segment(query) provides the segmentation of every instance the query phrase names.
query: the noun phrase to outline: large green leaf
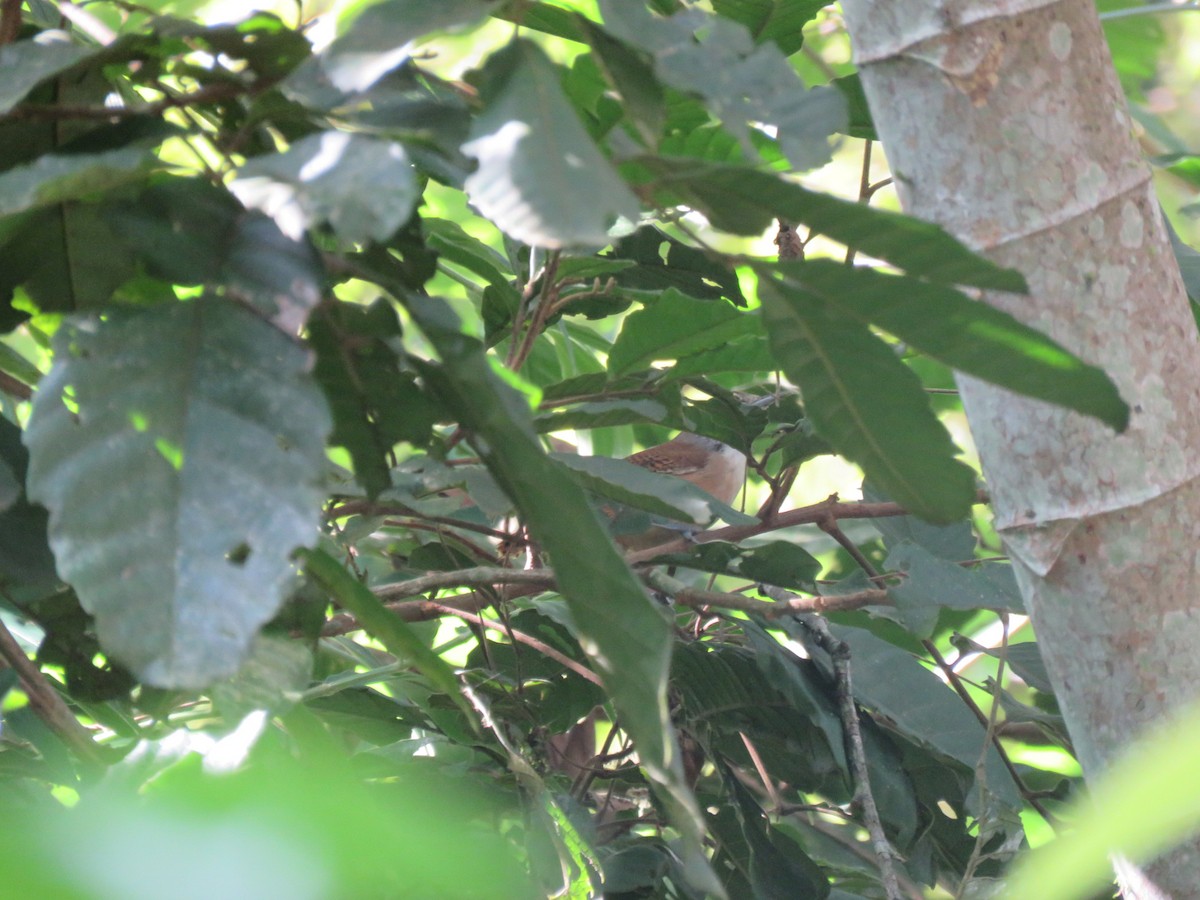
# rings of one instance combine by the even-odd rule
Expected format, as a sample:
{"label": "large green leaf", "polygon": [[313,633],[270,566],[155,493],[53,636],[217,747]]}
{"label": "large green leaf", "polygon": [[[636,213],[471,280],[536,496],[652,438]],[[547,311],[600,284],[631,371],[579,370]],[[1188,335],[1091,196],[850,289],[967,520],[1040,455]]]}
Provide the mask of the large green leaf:
{"label": "large green leaf", "polygon": [[749,29],[756,42],[774,41],[785,55],[791,55],[803,46],[803,28],[827,4],[822,0],[714,0],[713,7],[717,14],[740,22]]}
{"label": "large green leaf", "polygon": [[865,325],[831,307],[820,299],[796,290],[784,291],[776,282],[764,279],[759,285],[764,321],[775,355],[788,376],[802,389],[806,411],[818,431],[843,455],[862,466],[868,475],[909,511],[933,522],[950,522],[963,517],[974,502],[975,472],[955,458],[956,448],[929,405],[917,376]]}
{"label": "large green leaf", "polygon": [[93,153],[47,154],[30,163],[12,168],[0,174],[0,217],[52,205],[102,192],[143,178],[157,162],[153,153],[144,147],[128,146]]}
{"label": "large green leaf", "polygon": [[298,71],[298,76],[310,67],[318,68],[339,91],[366,91],[386,73],[402,64],[410,57],[414,40],[434,31],[454,30],[471,25],[484,17],[494,5],[483,0],[439,0],[435,4],[423,0],[385,0],[367,7],[329,47]]}
{"label": "large green leaf", "polygon": [[[907,652],[862,629],[831,625],[836,637],[849,647],[853,692],[858,703],[878,716],[885,725],[911,740],[961,764],[971,771],[986,756],[987,789],[1012,808],[1021,808],[1017,789],[993,746],[985,741],[985,729],[952,690]],[[797,624],[784,620],[781,624],[793,637],[803,637]]]}
{"label": "large green leaf", "polygon": [[328,222],[341,239],[349,242],[384,241],[410,218],[420,194],[416,173],[403,146],[392,141],[338,131],[327,131],[307,136],[291,145],[284,153],[254,158],[244,165],[230,188],[244,204],[272,216],[283,233],[298,241],[313,224]]}
{"label": "large green leaf", "polygon": [[71,43],[68,35],[61,31],[46,31],[29,40],[20,41],[0,47],[0,113],[6,113],[39,83],[69,68],[88,56],[96,52],[96,48]]}
{"label": "large green leaf", "polygon": [[29,495],[50,508],[50,536],[62,577],[74,586],[84,607],[95,615],[102,646],[149,684],[200,687],[236,670],[258,629],[273,614],[293,582],[292,550],[316,542],[328,411],[308,371],[309,357],[295,342],[244,308],[226,300],[208,298],[66,325],[56,335],[56,364],[39,389],[26,437],[31,452]]}
{"label": "large green leaf", "polygon": [[608,241],[608,230],[617,217],[636,219],[640,207],[638,201],[588,135],[560,86],[558,71],[539,48],[526,40],[517,40],[490,58],[481,78],[486,107],[475,120],[463,151],[478,160],[478,169],[468,177],[464,186],[473,204],[509,236],[534,246],[605,245]]}
{"label": "large green leaf", "polygon": [[287,237],[270,218],[258,212],[245,210],[231,193],[200,178],[167,177],[156,180],[138,195],[136,202],[122,201],[106,204],[100,213],[131,254],[135,254],[150,274],[176,285],[222,285],[286,331],[296,333],[322,295],[325,273],[310,243]]}
{"label": "large green leaf", "polygon": [[1129,411],[1111,380],[1101,369],[1086,364],[1052,340],[1000,310],[970,298],[954,288],[864,267],[850,267],[825,258],[811,261],[779,263],[778,269],[784,274],[784,291],[791,284],[818,296],[837,309],[889,332],[926,354],[955,369],[1025,395],[1067,407],[1100,419],[1121,432],[1128,423]]}
{"label": "large green leaf", "polygon": [[443,366],[428,373],[445,400],[476,439],[485,463],[517,505],[539,543],[551,557],[582,646],[602,676],[619,715],[621,726],[635,740],[640,760],[685,841],[684,849],[692,880],[710,890],[713,877],[701,852],[699,812],[685,780],[667,707],[666,684],[671,644],[666,620],[620,558],[583,493],[566,473],[549,462],[539,445],[525,403],[497,378],[478,344],[461,333],[461,326],[444,303],[411,295],[405,300],[410,313],[437,349]]}
{"label": "large green leaf", "polygon": [[763,123],[775,127],[777,142],[795,170],[813,168],[829,161],[831,154],[828,136],[845,128],[845,103],[841,92],[829,87],[806,88],[775,43],[755,44],[755,38],[743,23],[735,18],[714,17],[698,9],[687,9],[665,18],[652,15],[642,3],[601,0],[606,29],[616,37],[652,54],[657,77],[676,90],[703,98],[708,108],[739,140],[750,159],[757,157],[749,123]]}
{"label": "large green leaf", "polygon": [[603,257],[634,261],[636,265],[618,273],[615,277],[618,284],[631,290],[659,292],[672,287],[689,296],[704,299],[724,297],[738,306],[745,306],[746,302],[735,272],[703,252],[682,242],[652,225],[644,225],[632,234],[619,239]]}
{"label": "large green leaf", "polygon": [[659,360],[682,359],[700,351],[721,347],[734,340],[761,333],[761,324],[757,316],[738,311],[722,300],[702,301],[686,296],[673,288],[669,288],[652,302],[624,319],[621,330],[609,353],[608,368],[611,375],[620,376]]}
{"label": "large green leaf", "polygon": [[1024,605],[1011,567],[1006,564],[982,563],[967,569],[956,562],[939,558],[917,544],[902,542],[891,549],[885,563],[887,570],[903,573],[906,577],[901,583],[889,589],[889,595],[894,602],[902,621],[913,634],[929,638],[941,609],[988,609],[1024,612]]}
{"label": "large green leaf", "polygon": [[410,374],[401,373],[393,343],[401,337],[401,328],[394,309],[385,298],[367,307],[346,303],[329,304],[319,309],[309,326],[310,341],[317,353],[315,374],[330,404],[335,427],[330,442],[348,448],[357,479],[372,499],[390,486],[391,448],[402,439],[417,444],[427,443],[439,411],[415,384]]}
{"label": "large green leaf", "polygon": [[801,225],[874,257],[888,261],[911,274],[944,284],[961,284],[999,290],[1026,291],[1024,276],[1014,270],[1001,268],[967,248],[939,226],[898,213],[883,210],[808,190],[777,175],[744,167],[697,162],[693,160],[643,159],[642,163],[656,173],[660,184],[681,196],[684,202],[703,212],[718,228],[740,234],[761,235],[777,217]]}

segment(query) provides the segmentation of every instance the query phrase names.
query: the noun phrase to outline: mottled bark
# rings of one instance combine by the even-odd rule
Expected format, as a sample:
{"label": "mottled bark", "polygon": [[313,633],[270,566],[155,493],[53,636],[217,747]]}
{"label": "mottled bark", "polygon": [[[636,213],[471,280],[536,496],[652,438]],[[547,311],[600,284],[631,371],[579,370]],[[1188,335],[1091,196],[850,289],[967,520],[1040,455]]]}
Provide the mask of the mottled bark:
{"label": "mottled bark", "polygon": [[[1090,419],[962,377],[959,383],[995,507],[998,528],[1011,555],[1086,775],[1094,778],[1134,737],[1196,695],[1200,680],[1200,621],[1196,549],[1200,544],[1200,344],[1145,164],[1141,157],[1092,0],[1001,2],[997,0],[845,0],[844,8],[866,90],[906,211],[941,224],[997,262],[1023,271],[1032,287],[1030,296],[994,295],[985,298],[1109,371],[1132,410],[1131,426],[1122,436]],[[1192,842],[1148,869],[1149,881],[1178,897],[1195,896],[1200,880],[1200,845]],[[1150,896],[1130,879],[1126,897]]]}

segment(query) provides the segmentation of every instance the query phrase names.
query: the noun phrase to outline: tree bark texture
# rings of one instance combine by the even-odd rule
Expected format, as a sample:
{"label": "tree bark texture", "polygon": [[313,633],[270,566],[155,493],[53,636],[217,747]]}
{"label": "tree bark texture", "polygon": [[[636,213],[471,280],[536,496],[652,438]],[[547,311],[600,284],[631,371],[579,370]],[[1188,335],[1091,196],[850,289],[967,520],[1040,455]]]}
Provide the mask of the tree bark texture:
{"label": "tree bark texture", "polygon": [[[994,294],[984,298],[1108,371],[1132,410],[1130,429],[1120,435],[1091,419],[960,376],[958,381],[996,510],[996,524],[1010,553],[1085,774],[1094,778],[1140,733],[1195,697],[1200,683],[1200,616],[1196,550],[1200,543],[1200,343],[1160,212],[1092,0],[844,0],[843,7],[873,114],[906,211],[938,223],[998,263],[1022,270],[1032,288],[1029,296]],[[1200,843],[1192,842],[1147,868],[1145,886],[1135,874],[1123,879],[1128,897],[1200,896]]]}

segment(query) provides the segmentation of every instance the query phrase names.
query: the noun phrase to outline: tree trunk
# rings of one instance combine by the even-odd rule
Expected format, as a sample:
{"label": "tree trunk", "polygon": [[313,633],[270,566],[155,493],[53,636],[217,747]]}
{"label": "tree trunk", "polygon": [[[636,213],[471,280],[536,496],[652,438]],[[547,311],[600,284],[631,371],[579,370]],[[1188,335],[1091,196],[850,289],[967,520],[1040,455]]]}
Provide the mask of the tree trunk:
{"label": "tree trunk", "polygon": [[[1136,735],[1194,697],[1200,678],[1200,612],[1195,609],[1200,518],[1200,344],[1145,163],[1141,157],[1092,0],[941,0],[844,0],[843,4],[870,105],[906,211],[940,224],[999,263],[1022,270],[1030,283],[1030,296],[994,295],[985,298],[1109,371],[1132,409],[1131,427],[1120,436],[1093,420],[961,376],[958,381],[992,495],[998,529],[1008,548],[1086,776],[1100,773]],[[1177,896],[1194,896],[1200,881],[1200,844],[1191,842],[1148,868],[1149,881]],[[1137,888],[1129,875],[1126,896],[1145,898],[1153,888]]]}

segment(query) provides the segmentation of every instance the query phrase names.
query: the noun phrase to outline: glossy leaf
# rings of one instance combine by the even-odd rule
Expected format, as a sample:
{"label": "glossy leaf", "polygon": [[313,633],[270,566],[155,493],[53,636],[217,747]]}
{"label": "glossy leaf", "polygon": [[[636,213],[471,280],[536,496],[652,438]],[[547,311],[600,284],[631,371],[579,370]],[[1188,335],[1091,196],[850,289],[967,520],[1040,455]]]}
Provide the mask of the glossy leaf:
{"label": "glossy leaf", "polygon": [[95,617],[102,646],[151,685],[200,687],[232,672],[240,663],[260,625],[273,615],[295,577],[288,557],[295,548],[315,543],[328,416],[323,399],[307,372],[307,355],[286,336],[234,303],[212,298],[64,326],[56,337],[57,361],[38,393],[26,438],[30,451],[29,495],[50,509],[50,536],[60,571]]}

